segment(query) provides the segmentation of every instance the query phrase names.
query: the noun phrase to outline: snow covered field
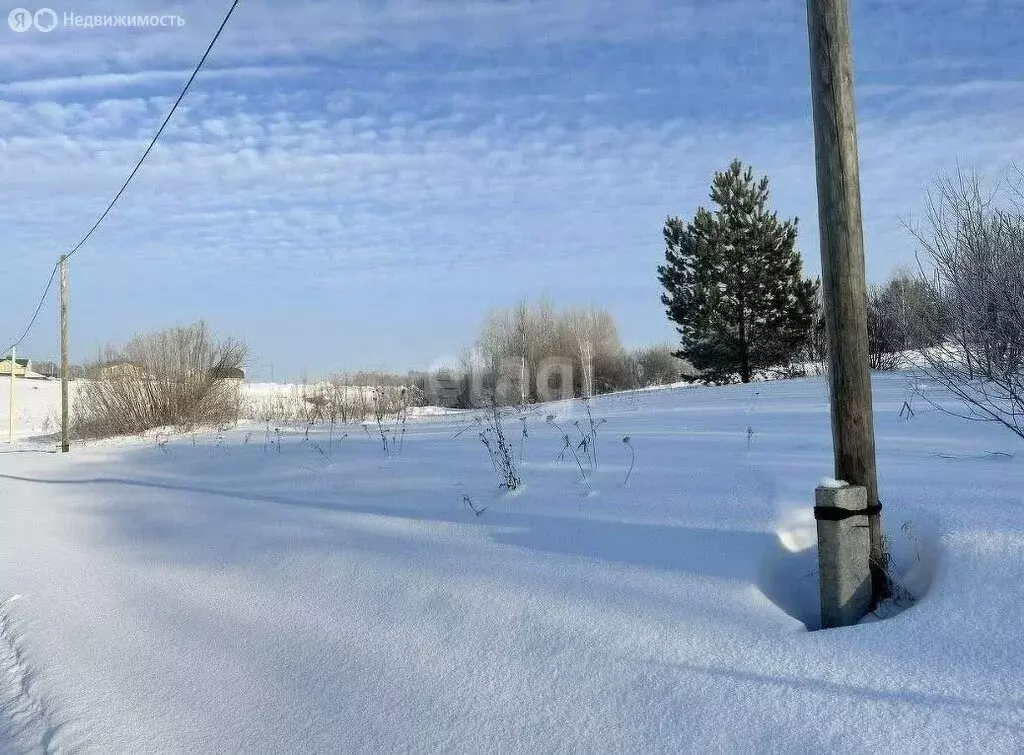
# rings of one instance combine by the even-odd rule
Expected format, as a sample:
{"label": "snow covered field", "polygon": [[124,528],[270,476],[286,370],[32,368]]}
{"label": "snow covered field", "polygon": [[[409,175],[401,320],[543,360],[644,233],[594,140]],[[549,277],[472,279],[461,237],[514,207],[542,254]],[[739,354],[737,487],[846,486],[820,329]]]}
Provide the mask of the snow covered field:
{"label": "snow covered field", "polygon": [[[25,438],[56,432],[59,428],[60,416],[60,382],[56,380],[17,379],[15,389],[15,432],[18,437]],[[314,386],[293,384],[243,383],[242,388],[243,407],[251,413],[258,414],[262,404],[271,409],[276,408],[294,416],[302,415],[306,406],[302,398],[315,390]],[[0,377],[0,443],[7,441],[9,432],[10,402],[10,379]],[[444,414],[450,411],[437,407],[413,407],[408,410],[411,417]],[[353,386],[350,390],[352,399],[361,390],[372,407],[373,387],[358,388]],[[69,388],[73,404],[75,392],[82,383],[78,381],[71,381]]]}
{"label": "snow covered field", "polygon": [[[427,417],[408,424],[400,455],[384,458],[379,440],[356,425],[337,432],[332,453],[326,433],[289,429],[278,448],[262,427],[238,428],[227,435],[96,442],[61,455],[36,451],[28,439],[0,458],[0,752],[582,751],[1017,752],[1024,750],[1024,468],[1017,439],[1005,430],[949,418],[916,401],[910,421],[898,418],[909,391],[906,375],[874,376],[883,515],[900,574],[921,599],[891,619],[838,630],[808,632],[817,615],[812,489],[832,472],[826,383],[812,379],[713,389],[660,390],[596,398],[598,470],[583,484],[575,460],[556,461],[563,442],[546,414],[572,434],[586,415],[579,403],[542,407],[528,417],[521,490],[502,495],[470,414]],[[513,417],[505,424],[518,456],[522,425]],[[625,486],[632,446],[637,466]]]}
{"label": "snow covered field", "polygon": [[[60,384],[59,380],[15,379],[15,432],[18,437],[30,437],[36,435],[55,432],[59,429],[60,413]],[[10,377],[0,377],[0,444],[8,442],[9,433],[10,403]]]}

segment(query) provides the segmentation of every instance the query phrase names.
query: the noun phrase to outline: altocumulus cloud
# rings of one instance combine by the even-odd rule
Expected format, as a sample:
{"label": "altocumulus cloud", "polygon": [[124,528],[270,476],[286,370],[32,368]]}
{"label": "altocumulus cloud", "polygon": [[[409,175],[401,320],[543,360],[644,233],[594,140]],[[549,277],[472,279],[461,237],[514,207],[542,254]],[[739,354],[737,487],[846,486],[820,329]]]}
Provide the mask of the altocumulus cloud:
{"label": "altocumulus cloud", "polygon": [[[616,315],[628,343],[670,339],[653,272],[661,257],[660,227],[667,213],[689,214],[706,199],[709,175],[737,155],[772,177],[776,208],[801,219],[801,244],[809,272],[818,270],[813,160],[802,5],[782,2],[485,2],[283,3],[246,1],[236,15],[184,105],[119,207],[74,262],[75,350],[84,357],[101,341],[123,338],[135,329],[202,317],[251,341],[258,354],[317,370],[356,365],[408,368],[427,363],[469,341],[486,307],[544,293],[566,303],[601,302]],[[190,1],[176,7],[187,23],[181,28],[57,29],[49,34],[5,34],[0,51],[0,191],[9,250],[3,268],[15,285],[8,311],[29,313],[55,255],[77,240],[118,187],[166,111],[226,8]],[[870,276],[877,279],[914,256],[901,222],[920,208],[928,180],[959,165],[996,173],[1021,152],[1021,45],[1006,27],[1020,3],[942,3],[911,9],[872,3],[855,6],[863,190]],[[75,3],[75,14],[143,13],[145,8],[111,1]],[[49,310],[26,348],[41,355],[53,354],[54,329]]]}

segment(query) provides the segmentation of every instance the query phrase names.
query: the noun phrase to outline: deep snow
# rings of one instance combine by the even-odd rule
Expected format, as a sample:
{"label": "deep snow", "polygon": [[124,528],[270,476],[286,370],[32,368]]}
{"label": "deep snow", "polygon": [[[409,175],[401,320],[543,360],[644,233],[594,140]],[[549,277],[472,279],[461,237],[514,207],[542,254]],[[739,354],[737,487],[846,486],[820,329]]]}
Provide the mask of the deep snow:
{"label": "deep snow", "polygon": [[[575,461],[556,462],[562,443],[547,414],[570,433],[587,418],[579,402],[538,408],[528,417],[522,490],[503,495],[470,413],[409,422],[400,455],[385,460],[379,440],[356,425],[339,430],[330,454],[326,432],[289,428],[279,449],[262,427],[239,428],[226,435],[95,442],[62,456],[26,439],[0,458],[0,750],[9,751],[708,751],[1021,751],[1024,747],[1023,466],[1016,437],[996,427],[955,420],[918,401],[910,421],[898,417],[910,393],[905,375],[875,375],[876,423],[884,517],[902,581],[921,599],[891,619],[838,630],[807,632],[817,613],[812,489],[832,471],[826,383],[813,379],[724,388],[649,391],[594,399],[599,470],[583,485]],[[521,424],[511,417],[505,425],[518,456]],[[625,435],[636,452],[636,469],[624,487],[630,457]]]}
{"label": "deep snow", "polygon": [[[59,429],[60,411],[60,384],[59,380],[41,379],[27,379],[15,378],[15,403],[14,408],[15,432],[18,437],[26,437],[55,432]],[[10,416],[10,377],[0,376],[0,451],[9,440]]]}

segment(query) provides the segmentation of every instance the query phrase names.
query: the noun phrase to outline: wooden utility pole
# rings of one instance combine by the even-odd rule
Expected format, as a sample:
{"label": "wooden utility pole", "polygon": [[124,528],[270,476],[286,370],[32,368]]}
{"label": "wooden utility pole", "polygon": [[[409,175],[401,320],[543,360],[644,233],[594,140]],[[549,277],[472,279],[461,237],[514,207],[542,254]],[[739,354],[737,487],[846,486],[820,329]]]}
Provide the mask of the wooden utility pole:
{"label": "wooden utility pole", "polygon": [[16,347],[12,347],[10,354],[10,382],[9,389],[10,393],[9,398],[9,441],[12,446],[15,442],[15,383],[16,361]]}
{"label": "wooden utility pole", "polygon": [[807,0],[812,103],[815,139],[823,294],[829,347],[831,414],[836,478],[867,490],[873,604],[884,592],[881,525],[877,482],[867,324],[867,306],[850,27],[848,0]]}
{"label": "wooden utility pole", "polygon": [[68,289],[66,256],[62,254],[59,258],[60,309],[61,368],[60,366],[61,386],[61,452],[69,452],[69,376],[68,335]]}

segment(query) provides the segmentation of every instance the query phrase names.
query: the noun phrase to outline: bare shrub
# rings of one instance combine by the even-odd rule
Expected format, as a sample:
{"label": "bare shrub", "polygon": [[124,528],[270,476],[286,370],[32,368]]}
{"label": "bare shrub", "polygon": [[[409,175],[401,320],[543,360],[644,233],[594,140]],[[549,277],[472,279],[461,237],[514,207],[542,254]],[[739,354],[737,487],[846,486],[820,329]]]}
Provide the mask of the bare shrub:
{"label": "bare shrub", "polygon": [[[921,277],[935,287],[950,335],[938,347],[923,350],[923,374],[945,387],[961,403],[962,409],[951,409],[925,393],[924,398],[939,408],[967,419],[997,422],[1024,439],[1024,380],[1024,223],[1024,175],[1019,170],[1013,178],[999,181],[991,192],[985,189],[981,177],[961,173],[940,179],[929,196],[924,224],[912,231],[920,246]],[[925,332],[934,325],[920,315],[910,324],[916,333]]]}
{"label": "bare shrub", "polygon": [[493,405],[485,419],[477,418],[481,427],[479,437],[487,452],[499,481],[499,487],[511,491],[516,490],[522,483],[513,447],[505,432],[501,410],[497,405]]}
{"label": "bare shrub", "polygon": [[396,452],[401,456],[410,408],[420,403],[421,397],[416,389],[404,386],[378,386],[373,389],[372,398],[373,413],[372,417],[376,425],[385,457],[389,457]]}
{"label": "bare shrub", "polygon": [[266,424],[285,425],[298,421],[305,413],[303,394],[301,391],[282,388],[269,393],[247,394],[241,398],[241,418]]}
{"label": "bare shrub", "polygon": [[596,420],[593,415],[589,399],[585,397],[582,401],[587,417],[585,423],[578,420],[574,421],[573,425],[576,429],[581,439],[576,446],[577,450],[583,453],[588,463],[591,474],[598,468],[597,446],[598,430],[607,420]]}
{"label": "bare shrub", "polygon": [[867,310],[869,365],[871,370],[890,371],[899,369],[905,361],[899,345],[899,333],[898,310],[893,299],[886,295],[886,290],[878,286],[871,286],[867,293],[868,304]]}
{"label": "bare shrub", "polygon": [[341,376],[335,375],[330,377],[323,389],[326,400],[328,417],[332,426],[339,422],[343,424],[347,423],[350,419],[362,419],[363,417],[359,415],[354,404],[350,404],[350,395],[354,395],[349,385]]}
{"label": "bare shrub", "polygon": [[898,269],[884,284],[870,287],[868,293],[868,326],[870,367],[876,370],[895,370],[907,365],[907,353],[940,345],[950,329],[939,293],[928,281],[913,275],[908,269]]}
{"label": "bare shrub", "polygon": [[244,396],[241,402],[241,414],[243,418],[264,423],[286,424],[301,423],[311,427],[320,424],[333,426],[352,422],[361,422],[374,417],[377,410],[381,409],[386,415],[396,415],[400,410],[423,404],[423,392],[409,382],[414,378],[379,372],[334,373],[328,378],[309,385],[284,385],[272,386]]}
{"label": "bare shrub", "polygon": [[423,393],[412,383],[414,376],[401,376],[383,372],[359,371],[359,372],[335,374],[325,383],[318,385],[318,390],[328,405],[327,411],[332,412],[344,422],[353,420],[361,422],[380,413],[384,415],[395,415],[423,402]]}
{"label": "bare shrub", "polygon": [[411,374],[409,384],[416,389],[423,398],[425,405],[450,408],[469,409],[474,407],[473,389],[474,379],[471,371],[461,366],[453,366],[435,369],[429,372],[419,372]]}
{"label": "bare shrub", "polygon": [[630,373],[630,387],[643,388],[679,382],[684,374],[695,374],[691,365],[673,355],[677,348],[668,345],[641,346],[631,351],[628,357]]}
{"label": "bare shrub", "polygon": [[580,473],[582,481],[592,488],[585,469],[577,451],[584,444],[575,444],[568,433],[557,423],[555,414],[549,414],[546,418],[546,422],[558,431],[561,437],[562,444],[556,461],[563,462],[567,460],[566,451],[570,454],[575,462]]}
{"label": "bare shrub", "polygon": [[78,437],[100,437],[137,434],[153,428],[171,426],[184,430],[236,421],[239,416],[239,395],[240,381],[223,377],[241,370],[247,353],[245,345],[234,339],[214,340],[204,321],[153,333],[136,335],[122,347],[109,346],[102,350],[100,362],[89,367],[89,379],[85,380],[76,398],[75,432]]}

